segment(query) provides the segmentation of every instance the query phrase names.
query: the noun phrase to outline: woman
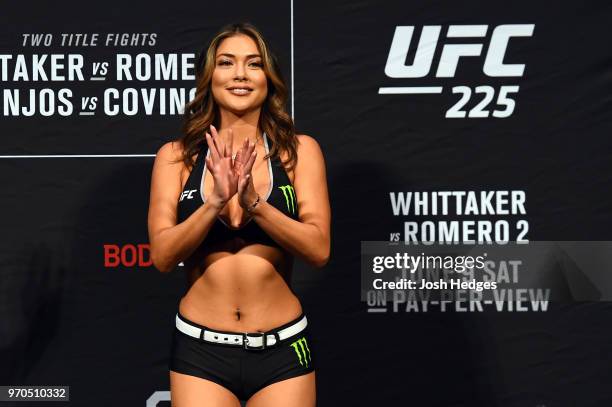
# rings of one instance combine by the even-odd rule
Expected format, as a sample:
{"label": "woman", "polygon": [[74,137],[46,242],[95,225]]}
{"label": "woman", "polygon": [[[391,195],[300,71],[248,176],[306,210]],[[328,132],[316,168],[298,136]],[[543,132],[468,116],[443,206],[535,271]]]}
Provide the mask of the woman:
{"label": "woman", "polygon": [[292,406],[315,406],[314,356],[311,351],[306,320],[299,301],[289,286],[294,255],[319,268],[326,264],[330,250],[330,210],[323,155],[316,141],[307,135],[296,135],[291,118],[285,111],[287,92],[276,61],[260,33],[250,24],[234,24],[223,29],[212,40],[205,55],[204,63],[198,64],[196,96],[186,107],[184,135],[177,141],[167,143],[158,150],[153,170],[148,224],[152,259],[159,271],[169,272],[182,260],[189,276],[190,288],[180,303],[172,349],[170,378],[172,406],[240,406],[239,399],[248,401],[249,407]]}

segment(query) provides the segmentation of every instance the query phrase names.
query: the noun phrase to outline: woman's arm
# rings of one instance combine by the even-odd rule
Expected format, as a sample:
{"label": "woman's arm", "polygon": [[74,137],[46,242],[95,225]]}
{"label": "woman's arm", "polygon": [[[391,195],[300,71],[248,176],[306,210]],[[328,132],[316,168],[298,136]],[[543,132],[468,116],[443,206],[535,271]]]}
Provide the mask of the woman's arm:
{"label": "woman's arm", "polygon": [[153,166],[148,217],[148,227],[151,256],[154,266],[162,272],[171,272],[179,262],[185,259],[201,244],[214,222],[223,205],[218,198],[212,196],[183,222],[177,225],[177,204],[181,189],[181,170],[183,166],[181,161],[173,163],[181,154],[178,143],[168,142],[159,149]]}
{"label": "woman's arm", "polygon": [[[229,129],[229,140],[226,144],[221,141],[215,127],[211,125],[211,133],[206,132],[206,141],[211,155],[204,161],[214,180],[213,191],[204,203],[185,220],[177,225],[177,209],[178,199],[181,189],[182,151],[179,144],[170,142],[161,147],[156,156],[152,175],[148,222],[151,257],[154,265],[162,272],[171,271],[182,260],[186,259],[201,244],[216,220],[218,214],[232,196],[236,193],[239,175],[233,168],[232,158],[233,130]],[[254,160],[254,144],[245,141],[242,151],[245,157],[249,157],[246,168],[250,173]]]}
{"label": "woman's arm", "polygon": [[299,216],[299,221],[295,221],[271,205],[266,202],[260,202],[252,212],[254,219],[265,232],[282,247],[294,255],[317,267],[323,267],[327,262],[330,255],[330,228],[331,214],[326,177],[325,163],[322,152],[317,142],[311,136],[301,135],[298,138],[298,160],[294,172],[294,188],[298,202]]}

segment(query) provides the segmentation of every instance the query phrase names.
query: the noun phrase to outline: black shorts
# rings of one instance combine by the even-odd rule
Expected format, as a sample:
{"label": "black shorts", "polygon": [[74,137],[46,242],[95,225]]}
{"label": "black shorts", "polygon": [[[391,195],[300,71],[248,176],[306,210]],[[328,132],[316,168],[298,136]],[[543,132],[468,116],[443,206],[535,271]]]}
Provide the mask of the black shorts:
{"label": "black shorts", "polygon": [[[307,328],[299,333],[280,342],[274,346],[261,350],[253,350],[235,346],[211,343],[187,335],[175,328],[172,343],[170,363],[170,370],[180,373],[198,377],[212,381],[226,388],[236,395],[239,400],[247,400],[259,390],[273,383],[310,373],[315,369],[311,343]],[[277,331],[300,320],[302,316],[271,331]],[[201,326],[179,315],[182,320],[197,327]]]}

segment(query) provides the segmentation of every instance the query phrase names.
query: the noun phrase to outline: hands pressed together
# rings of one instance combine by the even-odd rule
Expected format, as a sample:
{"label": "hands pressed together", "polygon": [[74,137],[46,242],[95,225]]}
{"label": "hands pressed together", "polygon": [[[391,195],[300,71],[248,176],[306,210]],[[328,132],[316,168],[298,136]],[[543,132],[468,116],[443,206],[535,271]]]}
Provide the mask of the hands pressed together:
{"label": "hands pressed together", "polygon": [[241,207],[245,209],[252,207],[259,197],[255,189],[251,173],[257,154],[254,143],[246,139],[233,159],[233,129],[228,129],[229,135],[228,142],[224,144],[221,140],[215,127],[211,125],[211,134],[206,132],[206,140],[211,154],[206,159],[206,166],[213,176],[214,182],[213,194],[207,199],[220,210],[234,195],[238,193],[238,200]]}

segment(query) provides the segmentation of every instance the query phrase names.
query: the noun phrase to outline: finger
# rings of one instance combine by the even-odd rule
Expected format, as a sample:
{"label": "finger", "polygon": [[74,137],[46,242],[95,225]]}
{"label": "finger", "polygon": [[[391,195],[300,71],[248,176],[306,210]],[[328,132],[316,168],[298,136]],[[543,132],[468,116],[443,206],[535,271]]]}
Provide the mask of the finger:
{"label": "finger", "polygon": [[223,157],[222,145],[218,132],[215,126],[211,125],[211,134],[212,138],[217,154],[216,158],[219,159],[222,155]]}
{"label": "finger", "polygon": [[244,166],[244,161],[249,158],[248,157],[247,153],[248,139],[245,139],[242,145],[238,151],[236,156],[236,160],[235,161],[239,163],[243,166]]}
{"label": "finger", "polygon": [[250,174],[251,171],[255,161],[257,154],[256,150],[255,152],[254,150],[251,154],[249,159],[245,165],[243,173]]}
{"label": "finger", "polygon": [[219,153],[220,152],[220,157],[228,157],[229,149],[227,142],[222,139],[220,135],[216,132],[215,140],[217,144]]}
{"label": "finger", "polygon": [[209,149],[211,152],[211,156],[212,158],[215,162],[219,160],[219,154],[215,145],[214,140],[211,135],[207,131],[206,134],[206,139]]}
{"label": "finger", "polygon": [[244,144],[243,142],[241,157],[241,162],[244,168],[250,158],[253,149],[251,145],[252,143],[247,139],[246,138]]}
{"label": "finger", "polygon": [[248,140],[246,144],[246,146],[244,154],[245,159],[244,160],[245,166],[249,159],[255,150],[255,143],[249,140]]}
{"label": "finger", "polygon": [[228,150],[228,156],[231,157],[232,157],[233,153],[233,131],[231,128],[227,131],[229,132],[228,142],[229,146]]}
{"label": "finger", "polygon": [[218,132],[215,126],[211,124],[210,127],[211,131],[211,135],[216,138],[219,136]]}
{"label": "finger", "polygon": [[211,159],[210,157],[206,157],[205,161],[206,163],[206,165],[209,171],[213,172],[212,167],[213,164]]}
{"label": "finger", "polygon": [[236,156],[234,160],[234,169],[238,171],[241,171],[244,166],[243,161],[242,163],[243,158],[242,154],[242,150],[239,150],[236,154]]}

